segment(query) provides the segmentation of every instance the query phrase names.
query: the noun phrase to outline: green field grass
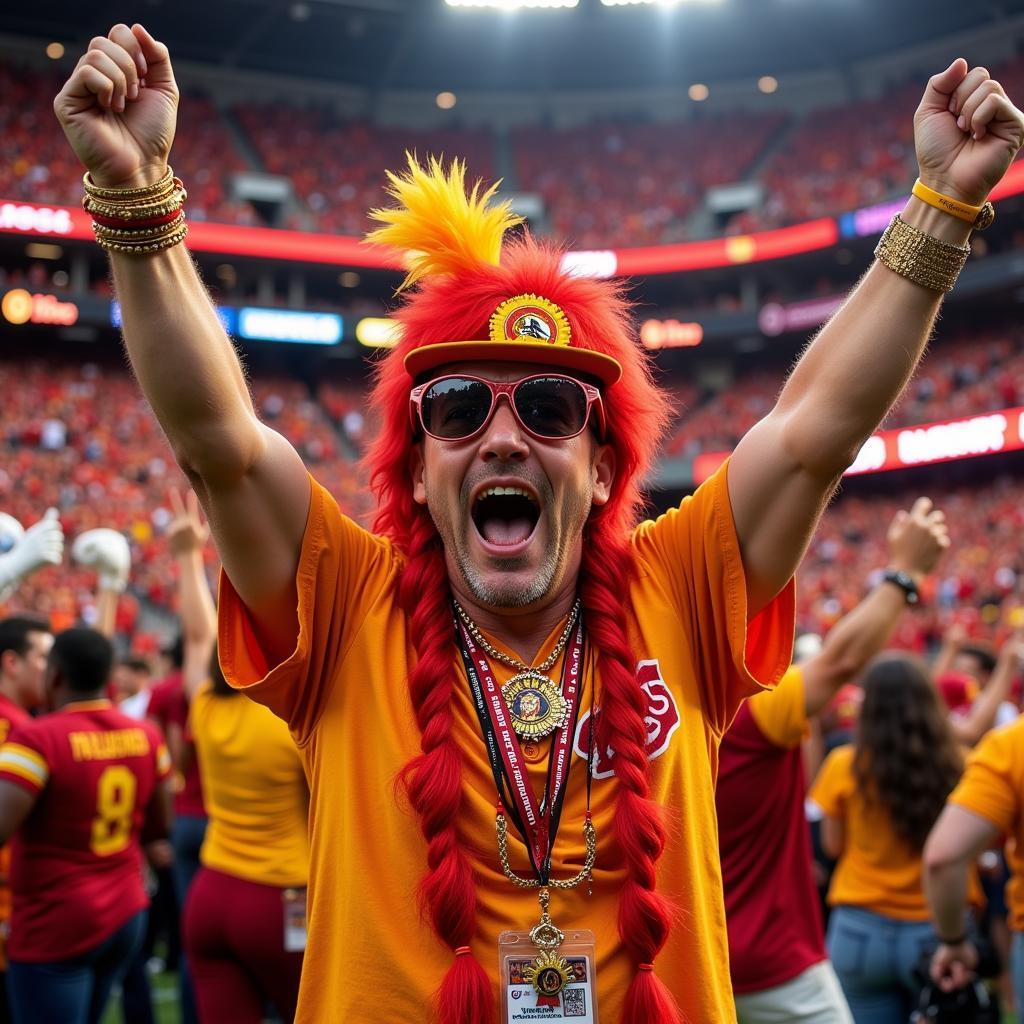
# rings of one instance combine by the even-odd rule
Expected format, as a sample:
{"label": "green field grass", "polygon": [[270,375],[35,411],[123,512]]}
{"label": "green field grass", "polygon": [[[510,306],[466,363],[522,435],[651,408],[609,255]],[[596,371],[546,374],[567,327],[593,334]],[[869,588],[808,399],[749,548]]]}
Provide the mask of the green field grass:
{"label": "green field grass", "polygon": [[[178,1003],[177,974],[172,972],[150,975],[150,980],[156,1024],[179,1024],[181,1020]],[[123,1024],[123,1017],[119,995],[112,998],[102,1019],[102,1024]]]}

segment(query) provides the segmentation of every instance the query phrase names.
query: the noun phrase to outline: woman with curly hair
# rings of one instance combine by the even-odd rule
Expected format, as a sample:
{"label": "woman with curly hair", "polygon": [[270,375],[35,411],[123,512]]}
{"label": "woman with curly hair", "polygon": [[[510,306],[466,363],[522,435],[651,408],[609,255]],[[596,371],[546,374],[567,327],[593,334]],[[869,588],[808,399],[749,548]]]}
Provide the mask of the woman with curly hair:
{"label": "woman with curly hair", "polygon": [[824,813],[822,837],[826,851],[839,861],[827,896],[832,909],[827,939],[828,950],[857,1024],[905,1024],[921,989],[913,974],[924,953],[934,947],[936,941],[922,887],[922,852],[927,836],[961,774],[964,761],[924,664],[914,657],[892,652],[880,656],[869,666],[862,680],[865,693],[855,743],[835,749],[823,765],[809,795]]}

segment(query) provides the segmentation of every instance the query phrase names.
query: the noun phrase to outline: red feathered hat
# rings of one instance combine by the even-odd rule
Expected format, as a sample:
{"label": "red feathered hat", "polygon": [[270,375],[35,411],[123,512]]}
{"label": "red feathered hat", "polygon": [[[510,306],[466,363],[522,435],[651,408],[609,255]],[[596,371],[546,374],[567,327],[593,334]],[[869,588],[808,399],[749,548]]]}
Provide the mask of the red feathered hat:
{"label": "red feathered hat", "polygon": [[[502,267],[502,241],[506,231],[522,222],[506,201],[489,207],[498,185],[482,192],[479,181],[467,197],[464,164],[454,160],[446,173],[437,159],[432,158],[425,169],[410,155],[407,171],[400,175],[389,172],[389,192],[399,203],[399,207],[371,211],[371,217],[387,225],[370,233],[367,239],[402,250],[410,266],[402,290],[426,277],[432,283],[439,277],[459,280],[461,288],[471,279],[488,280]],[[428,341],[425,337],[407,338],[413,347],[404,357],[404,367],[415,380],[436,367],[455,362],[482,360],[537,364],[586,374],[609,386],[622,376],[620,361],[572,328],[571,315],[548,295],[533,290],[505,296],[489,314],[486,337],[450,335],[442,341]]]}

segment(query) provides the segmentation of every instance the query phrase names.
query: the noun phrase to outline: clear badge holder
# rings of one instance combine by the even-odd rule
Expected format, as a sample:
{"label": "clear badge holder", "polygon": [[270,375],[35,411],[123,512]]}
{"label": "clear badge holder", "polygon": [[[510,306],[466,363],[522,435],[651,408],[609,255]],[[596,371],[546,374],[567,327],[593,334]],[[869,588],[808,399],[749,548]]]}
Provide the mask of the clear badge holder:
{"label": "clear badge holder", "polygon": [[499,970],[502,1024],[520,1024],[537,1021],[570,1021],[574,1024],[598,1024],[595,941],[594,933],[589,930],[571,929],[564,933],[565,937],[556,950],[543,950],[532,942],[530,932],[506,931],[499,934]]}
{"label": "clear badge holder", "polygon": [[306,949],[307,935],[307,911],[306,900],[307,890],[303,889],[286,889],[282,891],[282,898],[284,913],[284,952],[302,952]]}

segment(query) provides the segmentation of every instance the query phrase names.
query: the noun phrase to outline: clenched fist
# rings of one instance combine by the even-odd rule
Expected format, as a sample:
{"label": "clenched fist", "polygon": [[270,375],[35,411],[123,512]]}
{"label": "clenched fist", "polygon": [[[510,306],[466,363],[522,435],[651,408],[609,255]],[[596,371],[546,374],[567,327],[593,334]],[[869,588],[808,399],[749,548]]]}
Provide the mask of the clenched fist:
{"label": "clenched fist", "polygon": [[1008,98],[1001,85],[990,77],[983,66],[970,69],[964,58],[958,58],[944,71],[931,78],[914,118],[916,150],[921,181],[935,190],[972,206],[981,205],[1006,172],[1024,141],[1024,115]]}
{"label": "clenched fist", "polygon": [[96,184],[103,187],[135,187],[154,183],[165,173],[175,130],[178,92],[166,47],[151,36],[143,26],[118,24],[105,37],[95,36],[54,102],[54,110],[69,142]]}

